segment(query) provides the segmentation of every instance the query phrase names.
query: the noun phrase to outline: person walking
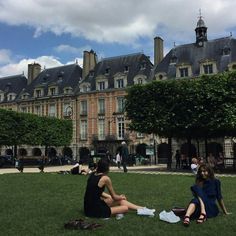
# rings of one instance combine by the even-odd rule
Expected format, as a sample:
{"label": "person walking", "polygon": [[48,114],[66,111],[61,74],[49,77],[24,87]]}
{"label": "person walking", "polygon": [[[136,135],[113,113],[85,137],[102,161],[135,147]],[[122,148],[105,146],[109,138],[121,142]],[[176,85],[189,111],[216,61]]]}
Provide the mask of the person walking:
{"label": "person walking", "polygon": [[122,144],[121,153],[121,161],[123,168],[124,172],[127,173],[128,171],[127,166],[128,156],[129,154],[127,145],[125,141],[124,141],[120,144]]}

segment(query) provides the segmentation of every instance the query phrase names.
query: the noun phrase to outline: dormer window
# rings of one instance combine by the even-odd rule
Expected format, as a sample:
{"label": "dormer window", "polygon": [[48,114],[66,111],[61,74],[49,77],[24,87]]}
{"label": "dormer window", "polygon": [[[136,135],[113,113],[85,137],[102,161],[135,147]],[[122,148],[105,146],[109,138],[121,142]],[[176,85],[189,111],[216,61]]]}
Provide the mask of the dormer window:
{"label": "dormer window", "polygon": [[90,77],[94,76],[94,70],[92,70],[89,72],[89,76],[92,76]]}
{"label": "dormer window", "polygon": [[110,71],[110,68],[106,68],[105,71],[105,75],[109,75]]}
{"label": "dormer window", "polygon": [[134,77],[134,84],[146,84],[147,80],[147,77],[144,75],[138,75]]}
{"label": "dormer window", "polygon": [[43,96],[43,90],[41,89],[35,89],[34,93],[34,97],[38,98]]}
{"label": "dormer window", "polygon": [[10,92],[7,96],[7,101],[13,101],[15,99],[16,95],[17,94],[11,93]]}
{"label": "dormer window", "polygon": [[129,71],[129,66],[127,64],[124,69],[124,73],[130,72]]}
{"label": "dormer window", "polygon": [[119,88],[123,88],[124,86],[124,80],[122,79],[117,79],[116,82],[116,87]]}
{"label": "dormer window", "polygon": [[0,92],[0,101],[1,103],[4,99],[4,93],[2,92]]}
{"label": "dormer window", "polygon": [[225,46],[223,49],[223,55],[229,55],[231,50],[230,49],[228,46]]}
{"label": "dormer window", "polygon": [[205,74],[212,74],[213,72],[213,65],[211,64],[206,64],[208,65],[203,65],[204,73]]}
{"label": "dormer window", "polygon": [[58,88],[56,87],[49,87],[48,90],[48,96],[54,96],[58,94]]}
{"label": "dormer window", "polygon": [[183,68],[179,68],[179,71],[180,77],[188,77],[189,76],[188,69],[187,67],[181,67]]}
{"label": "dormer window", "polygon": [[102,81],[98,82],[98,90],[104,90],[105,88],[105,81]]}
{"label": "dormer window", "polygon": [[72,88],[70,87],[66,87],[68,88],[64,88],[64,94],[68,94],[66,95],[72,94]]}
{"label": "dormer window", "polygon": [[142,70],[146,69],[146,62],[143,62],[140,66],[140,70]]}
{"label": "dormer window", "polygon": [[27,93],[21,95],[21,99],[24,100],[29,98],[29,94]]}

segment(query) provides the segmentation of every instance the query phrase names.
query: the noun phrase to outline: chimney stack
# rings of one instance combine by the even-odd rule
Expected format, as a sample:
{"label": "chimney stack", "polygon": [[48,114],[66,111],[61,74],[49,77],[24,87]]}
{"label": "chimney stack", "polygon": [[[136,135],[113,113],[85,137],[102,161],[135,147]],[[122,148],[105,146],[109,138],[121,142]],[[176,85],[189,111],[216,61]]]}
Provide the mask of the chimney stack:
{"label": "chimney stack", "polygon": [[40,74],[41,70],[41,65],[37,63],[33,62],[35,63],[29,64],[28,65],[28,84],[29,84]]}
{"label": "chimney stack", "polygon": [[90,70],[93,70],[95,66],[97,63],[97,57],[96,53],[92,50],[90,52],[86,51],[84,51],[83,58],[83,70],[82,77],[83,79],[88,75]]}
{"label": "chimney stack", "polygon": [[163,39],[159,37],[155,37],[154,40],[154,66],[155,66],[160,63],[160,62],[163,58],[164,53],[163,52]]}

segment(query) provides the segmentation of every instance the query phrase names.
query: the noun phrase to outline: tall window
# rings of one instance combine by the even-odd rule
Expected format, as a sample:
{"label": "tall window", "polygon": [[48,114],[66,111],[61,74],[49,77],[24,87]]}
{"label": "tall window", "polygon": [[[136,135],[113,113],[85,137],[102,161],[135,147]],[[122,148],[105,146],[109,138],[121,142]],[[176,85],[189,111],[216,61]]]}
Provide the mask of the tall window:
{"label": "tall window", "polygon": [[206,64],[208,65],[203,65],[204,73],[205,74],[212,74],[213,72],[213,65],[211,64]]}
{"label": "tall window", "polygon": [[82,140],[86,140],[87,138],[87,120],[81,120],[80,125],[80,137]]}
{"label": "tall window", "polygon": [[81,101],[80,104],[80,114],[83,115],[87,115],[87,101],[85,100],[83,101]]}
{"label": "tall window", "polygon": [[188,77],[189,76],[188,72],[188,68],[186,67],[182,68],[179,69],[180,75],[180,77]]}
{"label": "tall window", "polygon": [[99,119],[98,122],[98,139],[100,140],[104,140],[105,138],[105,120],[103,119]]}
{"label": "tall window", "polygon": [[117,100],[117,112],[122,113],[124,112],[125,101],[124,97],[118,97]]}
{"label": "tall window", "polygon": [[41,106],[35,106],[34,113],[38,115],[41,115]]}
{"label": "tall window", "polygon": [[21,107],[21,112],[23,113],[27,113],[27,107]]}
{"label": "tall window", "polygon": [[55,104],[50,104],[49,106],[49,110],[48,115],[52,117],[55,117],[56,115],[56,108]]}
{"label": "tall window", "polygon": [[101,114],[105,114],[105,99],[99,99],[98,102],[98,113]]}
{"label": "tall window", "polygon": [[125,129],[124,118],[122,117],[118,117],[117,120],[118,135],[118,139],[124,139]]}

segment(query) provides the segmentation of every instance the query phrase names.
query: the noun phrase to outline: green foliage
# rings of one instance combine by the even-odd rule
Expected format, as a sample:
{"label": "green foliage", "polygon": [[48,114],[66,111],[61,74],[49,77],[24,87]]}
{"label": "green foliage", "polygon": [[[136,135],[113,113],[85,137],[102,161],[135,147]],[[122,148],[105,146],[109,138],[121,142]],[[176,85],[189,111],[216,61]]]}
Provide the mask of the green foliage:
{"label": "green foliage", "polygon": [[162,81],[157,81],[144,85],[136,85],[128,89],[128,93],[126,97],[126,110],[128,118],[131,120],[130,129],[145,133],[154,133],[168,137],[185,137],[200,138],[207,137],[234,136],[236,132],[236,72],[226,73],[210,76],[205,76],[195,79],[174,79]]}
{"label": "green foliage", "polygon": [[72,120],[60,120],[55,118],[41,117],[31,114],[20,113],[11,111],[4,110],[0,109],[0,145],[19,145],[23,144],[32,145],[60,146],[69,145],[72,138]]}

